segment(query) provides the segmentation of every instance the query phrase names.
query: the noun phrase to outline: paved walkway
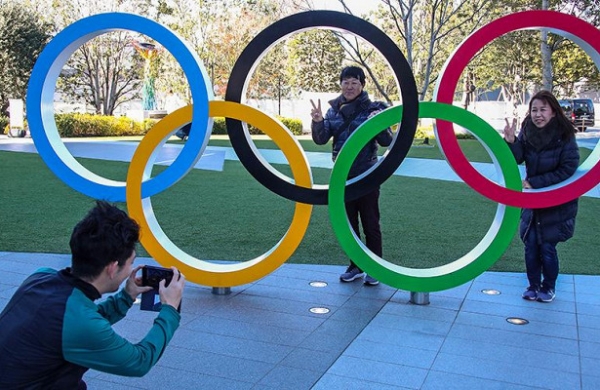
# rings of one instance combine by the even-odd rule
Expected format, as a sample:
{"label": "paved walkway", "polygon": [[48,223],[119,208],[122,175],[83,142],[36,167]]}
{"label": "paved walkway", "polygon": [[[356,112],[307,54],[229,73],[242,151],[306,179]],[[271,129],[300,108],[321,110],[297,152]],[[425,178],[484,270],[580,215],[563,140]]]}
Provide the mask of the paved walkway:
{"label": "paved walkway", "polygon": [[[334,389],[527,389],[594,390],[600,388],[600,359],[597,352],[600,348],[600,276],[560,275],[556,300],[549,304],[524,301],[519,297],[526,283],[524,274],[486,272],[473,281],[454,289],[430,294],[430,305],[410,304],[410,293],[386,286],[368,287],[359,282],[339,283],[340,266],[285,264],[276,271],[255,283],[233,288],[231,295],[213,295],[210,288],[188,284],[184,293],[181,325],[159,363],[144,378],[125,378],[89,370],[85,377],[90,389],[109,390],[144,389],[261,389],[329,390]],[[0,308],[4,307],[19,284],[32,272],[42,266],[61,268],[69,264],[69,255],[12,253],[0,252]],[[134,306],[127,317],[116,325],[117,332],[133,341],[140,340],[148,330],[155,315]],[[513,316],[530,322],[525,325],[514,325],[506,321]],[[327,308],[329,313],[313,314],[312,308]],[[325,287],[311,287],[312,280],[326,282]],[[484,295],[483,290],[497,290],[499,295]],[[151,259],[141,258],[137,263],[156,264]]]}
{"label": "paved walkway", "polygon": [[[474,280],[454,289],[430,294],[430,305],[410,304],[410,293],[387,286],[368,287],[359,282],[339,283],[338,276],[342,270],[340,266],[285,264],[276,271],[255,283],[232,288],[231,295],[214,295],[211,288],[188,284],[184,294],[181,326],[159,363],[144,378],[125,378],[89,370],[85,377],[90,389],[252,389],[256,390],[279,389],[425,389],[574,389],[591,390],[600,388],[600,359],[597,352],[600,348],[600,276],[560,275],[556,300],[549,304],[524,301],[519,297],[527,282],[524,274],[486,272]],[[0,308],[4,307],[20,283],[32,272],[42,266],[61,268],[69,264],[69,255],[0,252]],[[116,325],[117,332],[133,341],[142,339],[156,314],[142,311],[134,306],[127,318]],[[508,323],[509,317],[527,320],[525,326]],[[152,259],[140,258],[137,263],[156,264]],[[325,282],[323,287],[312,287],[312,281]],[[315,308],[326,309],[324,314],[312,313]],[[484,294],[487,290],[497,291],[494,295]],[[113,150],[107,144],[99,150]],[[28,140],[16,142],[27,146]]]}

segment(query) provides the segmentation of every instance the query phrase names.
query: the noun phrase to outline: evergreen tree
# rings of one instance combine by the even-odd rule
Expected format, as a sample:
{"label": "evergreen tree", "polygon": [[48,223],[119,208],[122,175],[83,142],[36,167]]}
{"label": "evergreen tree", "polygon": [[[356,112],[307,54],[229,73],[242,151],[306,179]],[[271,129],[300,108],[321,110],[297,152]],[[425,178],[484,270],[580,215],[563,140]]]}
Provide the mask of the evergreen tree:
{"label": "evergreen tree", "polygon": [[339,39],[332,31],[314,29],[294,35],[288,42],[289,59],[288,66],[288,73],[290,77],[290,82],[296,93],[301,91],[334,92],[339,92],[339,73],[346,55]]}
{"label": "evergreen tree", "polygon": [[8,100],[12,98],[19,99],[24,99],[26,94],[27,86],[34,64],[39,54],[49,39],[52,26],[39,21],[40,17],[20,4],[2,2],[0,8],[0,115],[7,114]]}

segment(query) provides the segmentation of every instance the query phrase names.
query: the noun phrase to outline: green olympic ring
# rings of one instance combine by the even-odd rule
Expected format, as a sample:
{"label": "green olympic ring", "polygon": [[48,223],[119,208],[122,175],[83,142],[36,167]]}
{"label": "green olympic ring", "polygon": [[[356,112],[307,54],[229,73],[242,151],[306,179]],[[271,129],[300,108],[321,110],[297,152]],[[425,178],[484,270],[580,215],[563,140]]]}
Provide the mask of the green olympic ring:
{"label": "green olympic ring", "polygon": [[[450,263],[436,267],[424,269],[417,269],[405,267],[391,263],[374,254],[359,239],[350,226],[345,209],[345,187],[350,167],[361,149],[383,129],[398,123],[402,117],[403,106],[395,106],[387,109],[362,124],[348,139],[338,155],[331,174],[328,204],[332,227],[344,251],[357,265],[370,275],[388,285],[400,289],[416,292],[428,292],[446,290],[460,285],[473,279],[487,270],[500,258],[511,242],[517,230],[520,216],[520,208],[498,204],[494,220],[485,236],[469,253]],[[496,130],[481,118],[459,107],[436,102],[420,102],[419,107],[419,118],[433,118],[453,122],[467,129],[481,142],[491,155],[499,177],[504,179],[506,187],[521,192],[521,180],[519,171],[511,151]]]}

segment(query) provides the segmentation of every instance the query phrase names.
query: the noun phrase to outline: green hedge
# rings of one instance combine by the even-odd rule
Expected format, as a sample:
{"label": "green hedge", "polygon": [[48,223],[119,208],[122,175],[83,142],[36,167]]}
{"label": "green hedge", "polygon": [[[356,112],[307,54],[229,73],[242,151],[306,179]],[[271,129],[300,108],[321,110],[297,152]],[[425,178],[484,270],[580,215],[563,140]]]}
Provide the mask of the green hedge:
{"label": "green hedge", "polygon": [[[10,117],[0,116],[0,134],[9,134],[10,128]],[[23,130],[28,131],[28,126],[26,118],[23,122],[23,124],[24,128],[18,130]],[[17,129],[13,129],[13,133],[11,134],[15,135],[17,133]]]}
{"label": "green hedge", "polygon": [[[280,121],[285,126],[295,135],[303,135],[302,122],[298,119],[288,118],[277,116],[276,115],[276,119]],[[212,134],[218,135],[222,135],[227,134],[225,119],[226,118],[218,117],[214,119]],[[255,135],[263,134],[265,133],[258,129],[253,126],[249,125],[248,128],[250,134]]]}
{"label": "green hedge", "polygon": [[[119,117],[72,113],[70,114],[58,114],[55,116],[58,130],[61,137],[76,137],[144,135],[159,120],[155,119],[146,119],[142,122],[135,121],[127,117]],[[275,116],[281,122],[295,135],[303,135],[302,122],[298,119]],[[227,135],[225,118],[217,117],[214,121],[212,134],[219,135]],[[415,139],[422,139],[426,137],[431,139],[435,138],[432,126],[421,126],[416,130]],[[4,133],[8,129],[9,117],[0,116],[0,130],[4,129]],[[249,126],[249,131],[251,135],[264,134],[262,131],[252,126]],[[471,134],[456,133],[458,139],[469,139],[474,138]]]}
{"label": "green hedge", "polygon": [[72,113],[68,114],[59,114],[55,115],[57,128],[61,137],[81,137],[104,136],[118,136],[139,135],[144,134],[147,130],[143,123],[131,119],[127,117],[120,117]]}
{"label": "green hedge", "polygon": [[9,124],[9,117],[0,115],[0,134],[6,134]]}
{"label": "green hedge", "polygon": [[[435,134],[433,130],[433,126],[432,125],[428,126],[419,126],[416,131],[414,139],[425,139],[423,138],[436,139]],[[475,139],[475,137],[469,133],[455,132],[456,139]]]}
{"label": "green hedge", "polygon": [[[72,113],[68,114],[57,114],[55,117],[58,130],[61,137],[89,137],[143,135],[159,120],[153,119],[147,119],[142,122],[139,122],[126,117],[121,117],[94,115],[87,114]],[[277,117],[294,135],[302,135],[302,122],[298,119],[294,119]],[[214,118],[213,130],[212,134],[227,134],[225,122],[225,118]],[[263,132],[253,126],[249,126],[249,130],[251,134],[263,134]]]}

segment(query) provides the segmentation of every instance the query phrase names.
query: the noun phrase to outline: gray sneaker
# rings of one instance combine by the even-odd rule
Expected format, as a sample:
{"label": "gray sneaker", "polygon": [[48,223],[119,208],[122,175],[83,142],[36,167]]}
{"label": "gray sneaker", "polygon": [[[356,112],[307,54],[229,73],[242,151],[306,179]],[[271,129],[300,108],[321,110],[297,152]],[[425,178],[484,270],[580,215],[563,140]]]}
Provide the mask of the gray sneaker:
{"label": "gray sneaker", "polygon": [[529,287],[528,287],[526,291],[522,294],[522,298],[526,300],[534,301],[538,299],[538,292],[535,288]]}
{"label": "gray sneaker", "polygon": [[380,282],[374,278],[367,274],[365,274],[364,279],[364,284],[368,286],[375,286],[379,284]]}
{"label": "gray sneaker", "polygon": [[362,277],[366,274],[357,267],[353,265],[351,265],[347,268],[346,272],[340,275],[340,280],[343,282],[351,282],[357,279],[363,278]]}
{"label": "gray sneaker", "polygon": [[543,302],[548,303],[553,301],[555,297],[555,293],[553,289],[548,289],[546,290],[541,290],[537,295],[537,301],[539,302]]}

